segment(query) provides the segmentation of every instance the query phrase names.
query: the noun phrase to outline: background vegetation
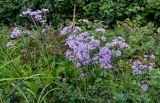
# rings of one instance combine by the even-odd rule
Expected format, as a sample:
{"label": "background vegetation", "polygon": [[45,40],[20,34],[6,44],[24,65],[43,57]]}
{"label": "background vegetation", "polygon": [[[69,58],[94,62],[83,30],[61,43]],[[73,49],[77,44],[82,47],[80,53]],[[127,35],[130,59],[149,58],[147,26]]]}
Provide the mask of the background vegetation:
{"label": "background vegetation", "polygon": [[160,13],[159,14],[160,6],[160,1],[158,0],[1,0],[0,3],[0,17],[1,21],[0,22],[1,24],[5,24],[12,25],[16,23],[16,24],[27,25],[26,18],[23,18],[18,15],[24,10],[28,8],[30,8],[34,10],[41,8],[47,8],[51,11],[48,15],[48,22],[51,21],[54,26],[56,26],[60,23],[62,23],[68,19],[72,19],[73,13],[73,6],[76,5],[77,9],[76,11],[77,19],[86,18],[87,18],[93,21],[94,20],[98,19],[99,20],[104,20],[106,24],[113,26],[117,21],[118,20],[122,21],[128,18],[135,21],[139,23],[143,26],[147,25],[148,22],[153,22],[157,25],[159,26],[160,20],[159,21]]}

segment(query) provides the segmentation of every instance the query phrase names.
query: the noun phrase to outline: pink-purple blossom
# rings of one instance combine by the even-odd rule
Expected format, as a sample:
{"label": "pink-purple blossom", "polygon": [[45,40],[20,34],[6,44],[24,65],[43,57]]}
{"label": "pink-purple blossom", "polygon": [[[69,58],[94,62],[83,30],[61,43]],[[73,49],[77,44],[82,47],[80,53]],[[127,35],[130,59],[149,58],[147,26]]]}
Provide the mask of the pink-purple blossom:
{"label": "pink-purple blossom", "polygon": [[112,54],[111,50],[106,46],[105,46],[101,48],[100,49],[100,50],[98,54],[94,54],[96,55],[92,58],[93,62],[98,64],[99,63],[101,67],[107,69],[107,68],[111,68],[113,66],[111,64]]}
{"label": "pink-purple blossom", "polygon": [[[143,63],[138,60],[134,60],[136,61],[133,61],[132,67],[133,73],[133,75],[142,75],[142,72],[144,69],[153,70],[153,68],[155,64],[155,63],[148,61]],[[145,58],[149,56],[150,57],[149,55],[144,55]]]}
{"label": "pink-purple blossom", "polygon": [[148,90],[148,84],[145,84],[144,81],[141,81],[141,88],[143,92],[144,90],[144,92]]}
{"label": "pink-purple blossom", "polygon": [[[125,43],[125,41],[122,37],[118,37],[115,39],[110,43],[106,43],[106,45],[104,46],[101,45],[101,40],[100,40],[97,39],[88,32],[81,32],[80,34],[81,28],[79,27],[75,27],[74,31],[71,25],[66,27],[64,27],[60,32],[60,36],[65,36],[63,35],[69,34],[65,44],[68,48],[68,49],[66,52],[66,58],[72,61],[76,62],[76,66],[77,68],[81,67],[85,65],[89,65],[98,64],[103,68],[107,69],[108,68],[112,68],[112,65],[111,65],[113,54],[115,54],[118,56],[120,56],[122,54],[121,51],[122,49],[130,47]],[[106,41],[106,39],[103,35],[102,37],[102,40],[105,41]],[[102,32],[104,31],[102,28]],[[92,52],[95,51],[97,52]]]}
{"label": "pink-purple blossom", "polygon": [[152,53],[151,55],[144,55],[144,58],[147,59],[155,59],[155,57]]}
{"label": "pink-purple blossom", "polygon": [[72,26],[66,26],[68,27],[64,27],[63,30],[60,31],[60,36],[63,36],[71,32],[72,28]]}
{"label": "pink-purple blossom", "polygon": [[31,14],[32,12],[32,10],[31,9],[27,9],[27,10],[22,12],[23,15]]}
{"label": "pink-purple blossom", "polygon": [[73,32],[76,33],[80,32],[81,30],[81,28],[77,26],[75,27]]}
{"label": "pink-purple blossom", "polygon": [[[77,35],[69,35],[67,39],[66,44],[69,47],[66,53],[66,58],[68,58],[70,60],[75,61],[77,62],[76,67],[80,67],[84,65],[93,64],[98,64],[103,68],[112,68],[111,62],[112,60],[112,56],[116,51],[116,55],[120,56],[121,54],[121,50],[126,47],[129,47],[127,46],[121,47],[121,49],[115,50],[114,49],[114,53],[111,49],[112,46],[112,48],[117,45],[112,45],[112,43],[106,43],[106,45],[102,47],[101,46],[100,40],[95,39],[92,35],[87,32],[84,32]],[[90,53],[95,50],[98,49],[99,49],[99,52],[95,54]],[[126,45],[128,45],[124,43],[125,42],[121,42],[123,43]]]}
{"label": "pink-purple blossom", "polygon": [[129,48],[129,45],[125,43],[125,41],[122,37],[118,37],[114,39],[113,39],[111,44],[112,46],[116,46],[118,49]]}
{"label": "pink-purple blossom", "polygon": [[82,32],[84,33],[81,33],[77,35],[72,35],[68,36],[68,38],[66,42],[66,46],[67,44],[69,48],[66,53],[66,57],[70,60],[76,61],[78,62],[76,66],[79,67],[82,65],[85,65],[90,63],[91,61],[91,57],[90,53],[92,49],[93,50],[100,46],[100,44],[99,40],[93,39],[95,38],[90,38],[91,35],[87,32]]}
{"label": "pink-purple blossom", "polygon": [[45,24],[46,20],[43,19],[42,13],[48,12],[49,10],[48,9],[44,9],[33,11],[30,9],[25,10],[27,11],[23,11],[21,15],[25,15],[23,16],[28,15],[29,15],[33,17],[35,20],[44,24]]}

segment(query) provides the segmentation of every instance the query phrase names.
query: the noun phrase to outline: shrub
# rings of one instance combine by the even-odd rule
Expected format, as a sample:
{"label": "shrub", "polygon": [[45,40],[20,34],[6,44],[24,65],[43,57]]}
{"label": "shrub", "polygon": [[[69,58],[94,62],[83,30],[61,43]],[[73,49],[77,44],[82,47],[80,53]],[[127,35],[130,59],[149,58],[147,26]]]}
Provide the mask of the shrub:
{"label": "shrub", "polygon": [[3,24],[13,25],[14,23],[23,25],[22,24],[27,26],[28,20],[29,19],[19,17],[19,13],[28,8],[30,8],[34,10],[41,8],[46,8],[46,7],[50,10],[50,14],[47,16],[48,24],[50,20],[55,28],[57,25],[69,19],[70,21],[72,18],[74,5],[76,5],[77,10],[76,11],[76,18],[79,19],[83,18],[87,18],[93,21],[97,19],[104,20],[107,25],[108,23],[110,27],[116,24],[117,19],[118,21],[122,21],[126,19],[127,18],[129,18],[137,22],[143,26],[147,25],[148,22],[153,22],[159,26],[159,21],[158,17],[160,16],[158,7],[159,5],[159,1],[157,0],[106,0],[91,0],[87,1],[79,0],[46,0],[32,0],[32,2],[29,0],[2,0],[0,4],[0,8],[1,8],[0,12],[0,16],[1,20],[0,23]]}

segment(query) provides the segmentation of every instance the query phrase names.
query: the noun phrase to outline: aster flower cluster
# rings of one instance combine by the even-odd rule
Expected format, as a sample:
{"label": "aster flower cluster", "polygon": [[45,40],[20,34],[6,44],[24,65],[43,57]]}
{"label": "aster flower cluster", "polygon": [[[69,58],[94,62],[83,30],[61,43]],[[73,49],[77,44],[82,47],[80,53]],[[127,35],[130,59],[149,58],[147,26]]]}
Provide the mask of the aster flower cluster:
{"label": "aster flower cluster", "polygon": [[67,26],[63,28],[64,29],[60,31],[60,36],[63,36],[71,32],[72,28],[72,26]]}
{"label": "aster flower cluster", "polygon": [[15,27],[12,32],[11,34],[11,38],[16,38],[20,36],[21,32],[18,28],[19,27]]}
{"label": "aster flower cluster", "polygon": [[101,67],[107,69],[107,68],[111,68],[113,66],[111,65],[112,53],[110,49],[109,50],[110,45],[109,47],[107,43],[104,47],[101,47],[98,54],[94,54],[96,55],[92,58],[93,62],[93,63],[98,64],[100,64]]}
{"label": "aster flower cluster", "polygon": [[49,10],[48,9],[44,9],[33,11],[30,9],[25,10],[27,11],[23,11],[21,15],[25,15],[23,16],[28,15],[29,15],[33,17],[34,17],[35,20],[41,22],[41,23],[45,23],[47,21],[43,19],[42,14],[43,13],[49,12]]}
{"label": "aster flower cluster", "polygon": [[66,53],[66,58],[68,58],[68,59],[73,61],[77,61],[77,62],[76,66],[79,67],[82,65],[85,65],[90,63],[91,62],[91,58],[90,55],[91,51],[96,49],[96,48],[100,46],[100,41],[93,38],[95,37],[91,36],[88,32],[82,32],[84,33],[80,33],[79,35],[70,35],[67,39],[66,44],[69,48]]}
{"label": "aster flower cluster", "polygon": [[110,45],[112,48],[112,53],[116,55],[117,56],[121,56],[122,52],[121,54],[122,49],[127,48],[129,48],[129,45],[125,43],[125,40],[121,37],[117,37],[113,40],[112,41],[110,44]]}
{"label": "aster flower cluster", "polygon": [[139,61],[138,60],[134,61],[133,62],[132,67],[133,71],[133,75],[142,75],[142,71],[145,69],[149,70],[153,70],[153,67],[155,63],[149,61],[151,61],[155,59],[155,57],[152,53],[152,55],[145,55],[144,58],[145,62],[147,59],[147,63],[143,64]]}
{"label": "aster flower cluster", "polygon": [[[133,61],[132,67],[133,73],[133,75],[143,75],[143,70],[155,70],[153,68],[155,64],[153,61],[155,60],[155,56],[152,54],[150,55],[144,55],[144,61],[143,62],[145,63],[143,63],[138,60]],[[143,92],[144,90],[144,92],[148,90],[148,84],[147,84],[143,81],[141,81],[141,88]]]}
{"label": "aster flower cluster", "polygon": [[[105,46],[101,46],[101,42],[89,33],[87,32],[81,32],[80,33],[81,29],[80,27],[75,27],[73,31],[72,28],[73,30],[72,26],[66,26],[68,27],[64,27],[60,32],[60,36],[63,36],[67,34],[70,34],[66,40],[66,44],[68,47],[68,49],[66,53],[66,58],[70,60],[70,61],[74,61],[77,63],[76,66],[77,68],[85,65],[92,64],[97,64],[101,66],[103,68],[110,68],[112,67],[111,62],[113,53],[114,55],[115,50],[112,50],[112,49],[117,47],[121,55],[121,50],[129,47],[125,42],[123,38],[119,37],[118,37],[115,39],[110,43],[106,43],[106,45]],[[106,41],[106,39],[103,35],[101,39],[102,41]],[[96,52],[92,52],[92,51],[96,51]],[[97,52],[97,50],[98,50],[100,51]],[[103,33],[103,30],[102,31]],[[72,32],[74,33],[71,33]]]}

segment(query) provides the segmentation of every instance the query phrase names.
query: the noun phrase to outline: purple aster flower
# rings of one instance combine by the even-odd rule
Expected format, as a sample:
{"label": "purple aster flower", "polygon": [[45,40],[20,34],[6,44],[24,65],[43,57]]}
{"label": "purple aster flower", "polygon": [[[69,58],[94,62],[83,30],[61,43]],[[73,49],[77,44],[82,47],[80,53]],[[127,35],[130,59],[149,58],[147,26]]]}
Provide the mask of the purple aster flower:
{"label": "purple aster flower", "polygon": [[48,9],[45,9],[33,11],[31,9],[27,9],[27,10],[22,12],[22,15],[28,15],[32,16],[35,20],[44,24],[45,24],[46,20],[43,19],[42,13],[47,12],[48,12]]}
{"label": "purple aster flower", "polygon": [[31,13],[31,9],[27,9],[27,10],[22,12],[23,15],[27,15]]}
{"label": "purple aster flower", "polygon": [[[82,32],[84,33],[81,33],[77,35],[71,35],[67,38],[66,45],[68,45],[69,49],[70,50],[66,52],[66,57],[70,59],[68,60],[72,60],[77,62],[77,67],[79,67],[79,64],[84,65],[86,65],[90,63],[91,61],[91,55],[90,53],[92,49],[93,51],[96,47],[100,46],[100,41],[93,38],[89,38],[92,36],[87,32]],[[68,55],[73,55],[71,56]]]}
{"label": "purple aster flower", "polygon": [[[155,63],[149,63],[151,62],[143,63],[143,65],[140,61],[136,60],[137,61],[133,61],[132,67],[133,71],[133,74],[136,75],[142,75],[142,71],[145,69],[152,70],[154,70],[153,67]],[[150,57],[149,58],[151,57],[148,55],[144,55],[145,59],[146,58]]]}
{"label": "purple aster flower", "polygon": [[148,67],[148,65],[142,65],[142,64],[138,67],[141,69],[147,69]]}
{"label": "purple aster flower", "polygon": [[36,11],[34,11],[29,14],[29,15],[34,16],[38,14]]}
{"label": "purple aster flower", "polygon": [[11,34],[11,38],[15,38],[19,37],[21,33],[20,30],[16,27],[15,27],[12,32]]}
{"label": "purple aster flower", "polygon": [[66,26],[68,27],[64,27],[62,31],[60,31],[60,36],[63,36],[69,33],[70,31],[71,33],[72,27],[73,26]]}
{"label": "purple aster flower", "polygon": [[74,58],[73,54],[71,50],[67,50],[66,54],[66,58],[70,60],[73,60]]}
{"label": "purple aster flower", "polygon": [[85,39],[86,38],[82,35],[77,35],[75,39],[78,41],[84,41]]}
{"label": "purple aster flower", "polygon": [[119,49],[128,48],[129,48],[129,45],[125,43],[125,40],[121,37],[117,37],[117,38],[113,40],[111,44],[113,45],[111,46],[118,46]]}
{"label": "purple aster flower", "polygon": [[78,68],[82,66],[80,65],[82,64],[78,63],[76,64],[76,68]]}
{"label": "purple aster flower", "polygon": [[110,48],[112,44],[110,43],[106,43],[105,47]]}
{"label": "purple aster flower", "polygon": [[84,36],[89,37],[91,35],[87,32],[82,32],[84,33],[78,34]]}
{"label": "purple aster flower", "polygon": [[138,61],[134,61],[132,65],[133,73],[133,75],[141,75],[142,73],[142,69],[144,68],[140,61],[136,60]]}
{"label": "purple aster flower", "polygon": [[[68,46],[68,49],[66,53],[66,58],[70,60],[71,61],[77,62],[76,66],[77,68],[81,67],[85,65],[94,64],[98,64],[103,68],[112,68],[111,62],[113,53],[110,48],[111,47],[119,45],[117,46],[119,47],[116,51],[115,49],[115,54],[118,56],[122,55],[120,50],[124,48],[128,47],[128,45],[124,43],[126,42],[120,37],[119,37],[111,43],[105,43],[107,44],[103,47],[101,47],[100,42],[100,40],[95,39],[94,36],[93,36],[87,32],[83,32],[79,34],[76,33],[68,36],[68,37],[65,44],[66,45]],[[72,26],[67,26],[69,27],[64,27],[62,31],[60,33],[61,36],[66,35],[66,34],[71,32]],[[102,40],[104,41],[107,39],[104,37],[102,37]],[[94,53],[93,51],[96,51],[99,50],[99,52],[95,54]],[[78,32],[78,31],[79,30],[75,31]],[[80,28],[79,29],[80,31]]]}
{"label": "purple aster flower", "polygon": [[76,33],[80,32],[81,30],[81,28],[76,26],[73,32]]}
{"label": "purple aster flower", "polygon": [[141,84],[141,87],[144,92],[148,90],[148,84],[145,84],[143,81]]}
{"label": "purple aster flower", "polygon": [[142,71],[138,69],[134,69],[133,71],[133,75],[141,75],[142,73]]}
{"label": "purple aster flower", "polygon": [[92,58],[93,64],[98,64],[99,57],[100,56],[96,55]]}
{"label": "purple aster flower", "polygon": [[41,14],[37,14],[33,17],[38,21],[41,21],[42,19],[42,15]]}
{"label": "purple aster flower", "polygon": [[152,53],[151,55],[144,55],[144,58],[149,59],[155,59],[155,57]]}
{"label": "purple aster flower", "polygon": [[111,62],[112,54],[111,50],[106,46],[101,48],[100,49],[100,50],[98,54],[95,55],[97,56],[93,58],[96,59],[98,55],[99,59],[98,57],[98,62],[99,62],[101,67],[104,68],[111,68],[112,67],[110,63]]}
{"label": "purple aster flower", "polygon": [[90,43],[89,44],[91,50],[95,49],[100,46],[100,41],[99,40],[91,39]]}

